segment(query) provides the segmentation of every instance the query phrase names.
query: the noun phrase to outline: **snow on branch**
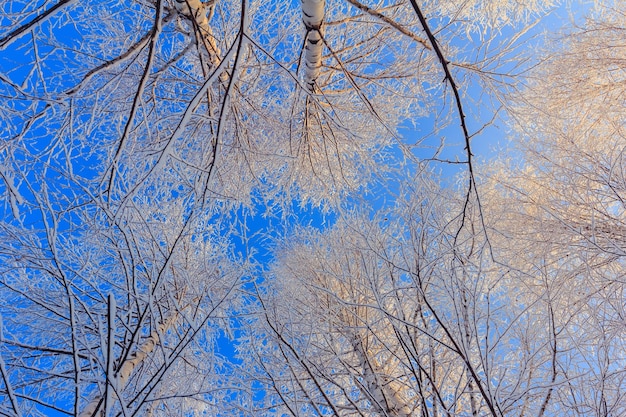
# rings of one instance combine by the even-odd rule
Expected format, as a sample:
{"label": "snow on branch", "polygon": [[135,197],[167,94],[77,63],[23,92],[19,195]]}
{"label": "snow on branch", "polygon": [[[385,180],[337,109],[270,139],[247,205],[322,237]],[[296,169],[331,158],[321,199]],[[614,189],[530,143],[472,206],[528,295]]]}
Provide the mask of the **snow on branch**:
{"label": "snow on branch", "polygon": [[209,55],[209,59],[214,69],[219,65],[221,52],[218,46],[212,29],[209,23],[214,13],[214,9],[216,0],[211,0],[204,2],[200,0],[173,0],[179,14],[183,15],[191,21],[198,42],[204,45]]}
{"label": "snow on branch", "polygon": [[213,13],[214,0],[204,3],[199,0],[173,0],[179,13],[187,17],[196,23],[198,28],[203,35],[212,34],[209,24],[210,17]]}

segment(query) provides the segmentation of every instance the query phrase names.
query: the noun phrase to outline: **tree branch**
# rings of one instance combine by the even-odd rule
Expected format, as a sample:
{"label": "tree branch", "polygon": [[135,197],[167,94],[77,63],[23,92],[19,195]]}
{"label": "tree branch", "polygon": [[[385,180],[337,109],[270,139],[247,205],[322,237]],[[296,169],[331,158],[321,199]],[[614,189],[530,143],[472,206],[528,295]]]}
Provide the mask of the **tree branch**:
{"label": "tree branch", "polygon": [[52,16],[56,11],[61,10],[67,6],[75,2],[77,0],[61,0],[61,1],[35,18],[29,22],[17,28],[9,33],[5,36],[0,39],[0,50],[4,49],[16,40],[35,26],[40,24],[44,22]]}
{"label": "tree branch", "polygon": [[381,13],[356,0],[346,0],[351,4],[366,13],[378,19],[397,30],[397,31],[419,43],[427,49],[431,50],[432,49],[428,41],[416,35],[412,32],[400,24]]}

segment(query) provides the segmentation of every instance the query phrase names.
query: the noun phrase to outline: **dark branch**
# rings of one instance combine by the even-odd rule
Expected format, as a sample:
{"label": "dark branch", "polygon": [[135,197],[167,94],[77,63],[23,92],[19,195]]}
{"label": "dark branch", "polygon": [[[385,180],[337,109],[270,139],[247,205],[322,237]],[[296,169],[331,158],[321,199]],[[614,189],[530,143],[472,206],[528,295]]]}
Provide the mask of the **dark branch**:
{"label": "dark branch", "polygon": [[22,35],[37,25],[42,23],[52,16],[55,12],[69,5],[76,0],[61,0],[61,1],[35,18],[29,22],[17,28],[9,33],[5,36],[0,39],[0,50],[5,48]]}

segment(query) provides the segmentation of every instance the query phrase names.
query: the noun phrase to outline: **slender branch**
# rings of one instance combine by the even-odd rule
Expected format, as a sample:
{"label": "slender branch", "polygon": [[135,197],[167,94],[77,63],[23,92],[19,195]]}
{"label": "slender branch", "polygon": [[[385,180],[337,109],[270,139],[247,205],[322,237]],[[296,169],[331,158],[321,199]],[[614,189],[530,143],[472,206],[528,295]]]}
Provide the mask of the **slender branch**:
{"label": "slender branch", "polygon": [[[17,417],[21,417],[21,413],[19,410],[16,396],[9,378],[6,368],[4,360],[0,353],[0,373],[7,391],[8,396],[12,407]],[[0,315],[0,343],[4,342],[3,341],[2,336],[2,318]]]}
{"label": "slender branch", "polygon": [[0,50],[3,50],[13,42],[18,39],[24,34],[36,26],[44,22],[52,16],[56,12],[75,2],[77,0],[61,0],[61,1],[29,22],[15,29],[0,39]]}
{"label": "slender branch", "polygon": [[410,0],[410,1],[427,36],[432,46],[433,50],[437,56],[445,75],[446,80],[452,89],[460,119],[460,122],[464,135],[469,168],[473,178],[472,163],[472,155],[470,145],[470,135],[469,135],[465,119],[466,119],[463,108],[458,87],[452,75],[448,66],[449,62],[445,57],[436,38],[430,28],[420,8],[416,2],[416,0]]}
{"label": "slender branch", "polygon": [[[412,6],[428,38],[445,74],[445,79],[452,89],[456,106],[459,116],[465,142],[465,149],[467,157],[468,170],[469,174],[469,183],[463,210],[463,214],[461,224],[455,237],[455,242],[458,237],[465,224],[467,210],[469,205],[471,194],[474,193],[479,207],[481,207],[480,199],[477,191],[473,166],[471,146],[471,137],[467,128],[466,119],[459,90],[454,78],[451,73],[449,66],[449,62],[444,55],[435,36],[430,27],[416,0],[410,0]],[[482,216],[482,210],[480,210],[480,217],[484,229],[484,220]]]}
{"label": "slender branch", "polygon": [[552,302],[548,294],[548,312],[549,324],[552,340],[551,347],[551,369],[552,373],[551,377],[550,386],[546,394],[539,412],[537,417],[543,417],[551,398],[555,383],[557,375],[557,355],[558,351],[556,325],[554,319],[554,311],[552,306]]}
{"label": "slender branch", "polygon": [[[241,0],[241,11],[239,33],[233,66],[231,70],[231,75],[222,102],[216,132],[213,138],[212,145],[212,157],[207,170],[205,187],[204,187],[201,204],[203,205],[206,198],[210,180],[217,161],[218,149],[224,128],[225,112],[230,99],[239,68],[241,58],[243,54],[244,39],[246,30],[247,10],[246,0]],[[220,64],[216,69],[222,65]]]}
{"label": "slender branch", "polygon": [[397,30],[397,31],[419,43],[427,49],[432,49],[428,41],[416,35],[412,32],[397,22],[379,12],[356,0],[346,0],[351,4],[366,13],[378,19]]}
{"label": "slender branch", "polygon": [[441,327],[454,347],[454,352],[462,359],[465,364],[467,369],[476,383],[484,400],[488,407],[492,416],[497,417],[498,415],[490,398],[485,391],[480,379],[476,373],[476,372],[464,350],[459,345],[448,328],[434,308],[430,303],[427,298],[420,278],[420,283],[418,288],[422,296],[422,299],[426,306],[430,311],[436,321]]}
{"label": "slender branch", "polygon": [[105,411],[105,417],[108,417],[113,404],[113,393],[116,388],[116,379],[114,375],[114,357],[115,335],[115,326],[116,306],[114,294],[109,294],[108,299],[108,322],[106,367],[107,365],[106,376],[107,382],[105,392],[105,403],[104,407]]}
{"label": "slender branch", "polygon": [[156,44],[158,39],[158,35],[162,26],[161,16],[163,8],[162,1],[158,0],[156,7],[155,21],[150,36],[150,44],[147,62],[134,98],[130,114],[126,123],[123,133],[111,164],[111,170],[109,179],[108,190],[109,198],[113,190],[114,181],[118,163],[123,149],[126,142],[141,100],[146,83],[149,76],[156,51]]}

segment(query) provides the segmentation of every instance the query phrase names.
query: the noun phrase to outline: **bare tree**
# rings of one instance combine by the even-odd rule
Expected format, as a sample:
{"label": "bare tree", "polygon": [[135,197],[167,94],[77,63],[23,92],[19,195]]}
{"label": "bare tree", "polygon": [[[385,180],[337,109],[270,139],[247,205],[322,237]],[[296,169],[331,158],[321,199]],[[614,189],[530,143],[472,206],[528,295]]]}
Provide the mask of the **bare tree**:
{"label": "bare tree", "polygon": [[[303,9],[289,2],[260,5],[255,3],[181,1],[84,3],[63,0],[52,6],[31,7],[30,3],[11,2],[0,44],[8,65],[0,69],[4,94],[3,112],[10,116],[3,160],[7,177],[19,162],[19,147],[47,143],[41,155],[68,154],[67,169],[92,165],[90,190],[109,204],[130,200],[146,181],[168,168],[178,171],[182,183],[193,183],[199,200],[215,197],[246,202],[254,186],[274,196],[286,191],[314,202],[338,200],[344,191],[358,189],[381,167],[380,152],[399,139],[397,125],[438,107],[446,99],[442,76],[454,90],[459,106],[466,76],[477,75],[490,83],[507,73],[499,68],[511,45],[491,46],[493,32],[511,22],[522,22],[549,3],[519,6],[518,2],[427,2],[412,5],[389,2],[367,4],[356,1],[303,2]],[[483,31],[478,54],[469,35]],[[451,46],[460,35],[467,48]],[[5,181],[9,196],[18,189]],[[450,23],[439,27],[440,19],[450,19]],[[315,19],[307,17],[314,9]]]}
{"label": "bare tree", "polygon": [[[266,379],[267,405],[293,415],[572,415],[620,415],[624,413],[624,334],[623,147],[623,51],[624,7],[602,5],[583,25],[562,38],[563,50],[548,49],[548,57],[527,74],[525,89],[513,95],[511,112],[522,141],[515,155],[489,168],[479,190],[484,206],[469,201],[467,210],[461,197],[428,186],[420,177],[414,190],[402,189],[408,200],[386,216],[392,221],[349,215],[327,232],[297,230],[291,243],[281,245],[268,282],[278,283],[260,291],[262,303],[259,321],[266,323],[260,334],[274,338],[273,343],[262,343],[252,336],[250,344],[259,351],[256,366]],[[465,227],[457,229],[461,210]]]}
{"label": "bare tree", "polygon": [[[422,179],[414,189],[403,189],[406,200],[384,218],[351,215],[341,219],[332,229],[322,232],[312,229],[298,230],[276,250],[277,259],[259,290],[260,308],[246,345],[256,356],[246,354],[248,369],[256,369],[265,401],[263,410],[291,415],[369,415],[402,416],[492,415],[497,416],[618,415],[622,412],[624,381],[621,352],[624,327],[619,320],[623,310],[622,269],[616,262],[595,263],[595,254],[577,247],[559,248],[536,239],[534,248],[525,245],[530,236],[507,230],[502,223],[510,221],[493,210],[491,195],[486,206],[490,241],[486,240],[477,206],[468,211],[463,221],[469,225],[458,234],[459,210],[464,204],[464,196],[441,190]],[[507,242],[495,234],[506,231]],[[519,250],[510,249],[519,241]]]}

